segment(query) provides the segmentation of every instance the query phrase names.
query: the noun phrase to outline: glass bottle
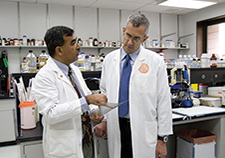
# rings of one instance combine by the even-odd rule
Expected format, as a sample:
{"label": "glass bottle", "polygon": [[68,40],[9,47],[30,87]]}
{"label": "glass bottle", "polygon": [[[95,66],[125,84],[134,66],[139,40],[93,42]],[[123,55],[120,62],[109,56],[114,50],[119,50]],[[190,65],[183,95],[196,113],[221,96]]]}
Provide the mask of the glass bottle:
{"label": "glass bottle", "polygon": [[85,56],[84,65],[84,71],[90,71],[91,64],[89,59],[89,55],[87,55]]}
{"label": "glass bottle", "polygon": [[48,59],[48,55],[45,50],[42,50],[42,52],[39,56],[38,60],[39,68],[40,69],[45,65]]}
{"label": "glass bottle", "polygon": [[217,59],[215,55],[216,54],[212,54],[211,58],[210,59],[210,67],[217,67]]}
{"label": "glass bottle", "polygon": [[83,40],[82,42],[81,37],[80,39],[79,37],[77,42],[81,47],[83,44]]}
{"label": "glass bottle", "polygon": [[97,38],[94,38],[93,42],[93,46],[98,46],[99,44],[99,40],[98,42]]}
{"label": "glass bottle", "polygon": [[86,53],[82,52],[78,55],[78,59],[75,63],[76,66],[79,67],[80,71],[84,71],[84,64],[85,54]]}
{"label": "glass bottle", "polygon": [[29,50],[29,53],[26,58],[26,64],[27,62],[29,72],[37,72],[36,59],[36,57],[34,53],[33,54],[33,50]]}
{"label": "glass bottle", "polygon": [[93,37],[89,37],[89,46],[92,47],[93,45]]}

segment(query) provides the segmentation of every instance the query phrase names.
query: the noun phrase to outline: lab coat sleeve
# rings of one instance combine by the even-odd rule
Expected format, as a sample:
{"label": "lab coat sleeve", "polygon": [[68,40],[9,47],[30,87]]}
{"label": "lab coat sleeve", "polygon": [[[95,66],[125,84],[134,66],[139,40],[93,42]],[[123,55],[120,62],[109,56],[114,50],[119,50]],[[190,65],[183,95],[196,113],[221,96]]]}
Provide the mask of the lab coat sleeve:
{"label": "lab coat sleeve", "polygon": [[60,102],[60,93],[58,89],[58,87],[54,80],[52,78],[46,77],[46,75],[50,75],[51,76],[50,74],[42,73],[41,74],[37,74],[37,75],[34,82],[32,86],[32,90],[35,97],[35,100],[38,106],[39,110],[39,111],[48,122],[49,124],[53,124],[61,122],[69,119],[75,116],[75,115],[79,115],[80,116],[82,114],[80,100],[78,99],[71,99],[71,101],[66,100],[66,96],[64,96],[66,101]]}
{"label": "lab coat sleeve", "polygon": [[172,115],[171,104],[170,91],[168,81],[167,73],[165,65],[163,60],[160,59],[159,68],[157,76],[158,81],[157,84],[157,109],[158,127],[158,135],[168,135],[172,134]]}
{"label": "lab coat sleeve", "polygon": [[107,95],[106,89],[106,85],[105,72],[105,61],[104,59],[103,63],[101,75],[101,79],[100,86],[101,93],[103,93],[106,97]]}
{"label": "lab coat sleeve", "polygon": [[[101,75],[100,88],[101,93],[105,95],[107,98],[106,86],[105,71],[105,61],[104,59],[103,63]],[[107,121],[107,115],[108,114],[104,115],[104,120],[101,121]]]}

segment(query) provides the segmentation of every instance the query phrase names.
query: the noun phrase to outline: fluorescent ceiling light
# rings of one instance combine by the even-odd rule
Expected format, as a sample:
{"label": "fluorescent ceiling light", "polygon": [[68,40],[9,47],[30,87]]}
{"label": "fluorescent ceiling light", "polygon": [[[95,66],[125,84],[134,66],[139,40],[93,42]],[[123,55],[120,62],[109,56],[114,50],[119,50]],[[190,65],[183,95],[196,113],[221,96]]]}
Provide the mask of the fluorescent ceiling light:
{"label": "fluorescent ceiling light", "polygon": [[197,1],[199,0],[158,0],[158,5],[167,6],[175,7],[186,8],[195,9],[199,9],[210,6],[211,5],[213,5],[217,3],[218,2],[199,1],[201,0]]}

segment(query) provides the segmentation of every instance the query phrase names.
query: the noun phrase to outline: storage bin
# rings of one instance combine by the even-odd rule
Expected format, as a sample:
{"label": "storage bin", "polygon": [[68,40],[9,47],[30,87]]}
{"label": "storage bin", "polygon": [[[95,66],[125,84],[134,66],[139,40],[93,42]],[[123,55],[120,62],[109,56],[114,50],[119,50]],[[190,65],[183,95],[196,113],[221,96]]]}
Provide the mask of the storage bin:
{"label": "storage bin", "polygon": [[21,123],[21,129],[32,129],[36,127],[35,112],[35,105],[36,105],[34,101],[24,101],[26,102],[22,102],[19,104],[21,119],[20,117]]}
{"label": "storage bin", "polygon": [[222,105],[222,103],[221,99],[222,101],[221,97],[200,97],[202,98],[198,98],[200,99],[200,103],[203,105],[207,105],[212,107],[214,107],[212,106],[217,107]]}
{"label": "storage bin", "polygon": [[223,86],[219,86],[221,87],[208,87],[208,95],[214,96],[218,96],[222,97]]}
{"label": "storage bin", "polygon": [[208,131],[199,129],[191,129],[187,130],[181,131],[177,133],[177,158],[215,158],[216,156],[216,135]]}

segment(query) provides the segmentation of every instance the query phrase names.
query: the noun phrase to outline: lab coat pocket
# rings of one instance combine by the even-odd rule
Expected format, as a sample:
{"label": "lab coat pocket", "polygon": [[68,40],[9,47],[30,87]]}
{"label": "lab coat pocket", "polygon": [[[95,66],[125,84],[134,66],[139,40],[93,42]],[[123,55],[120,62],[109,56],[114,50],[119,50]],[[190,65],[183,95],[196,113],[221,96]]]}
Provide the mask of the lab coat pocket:
{"label": "lab coat pocket", "polygon": [[146,139],[147,143],[151,144],[155,144],[157,139],[156,140],[157,132],[157,126],[156,122],[153,122],[145,121],[145,129]]}
{"label": "lab coat pocket", "polygon": [[74,134],[74,130],[52,130],[54,129],[50,130],[49,137],[50,142],[49,149],[50,155],[60,157],[65,157],[73,155],[76,153],[76,147],[74,143],[77,142]]}
{"label": "lab coat pocket", "polygon": [[153,94],[156,93],[156,75],[154,74],[145,74],[139,73],[137,76],[136,81],[137,85],[137,89],[139,93],[149,93]]}

